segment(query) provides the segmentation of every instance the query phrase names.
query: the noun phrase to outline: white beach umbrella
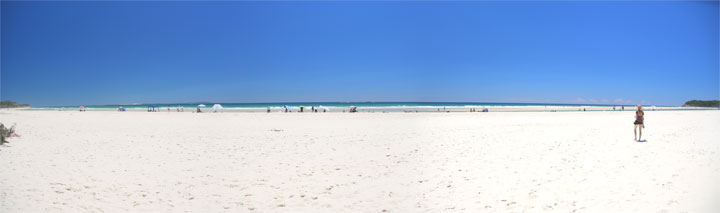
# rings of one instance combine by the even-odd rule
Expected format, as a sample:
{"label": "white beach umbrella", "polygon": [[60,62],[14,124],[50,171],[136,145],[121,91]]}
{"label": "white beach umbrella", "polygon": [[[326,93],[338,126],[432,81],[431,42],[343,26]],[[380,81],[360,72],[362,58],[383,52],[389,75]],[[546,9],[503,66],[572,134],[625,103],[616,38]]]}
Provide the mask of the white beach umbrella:
{"label": "white beach umbrella", "polygon": [[218,104],[214,104],[212,108],[213,110],[213,111],[217,112],[217,111],[222,109],[223,108],[222,105]]}

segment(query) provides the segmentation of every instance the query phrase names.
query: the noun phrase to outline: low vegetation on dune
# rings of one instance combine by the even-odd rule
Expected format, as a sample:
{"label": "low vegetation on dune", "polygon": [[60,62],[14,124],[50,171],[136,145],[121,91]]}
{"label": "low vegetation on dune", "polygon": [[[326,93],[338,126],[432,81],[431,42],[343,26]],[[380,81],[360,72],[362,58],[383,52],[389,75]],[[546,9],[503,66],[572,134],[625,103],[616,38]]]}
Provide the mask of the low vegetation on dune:
{"label": "low vegetation on dune", "polygon": [[690,100],[692,101],[688,101],[682,106],[687,107],[720,107],[720,101],[718,100]]}
{"label": "low vegetation on dune", "polygon": [[29,107],[29,105],[27,104],[19,104],[13,101],[9,100],[4,100],[6,101],[0,101],[0,108],[14,108]]}

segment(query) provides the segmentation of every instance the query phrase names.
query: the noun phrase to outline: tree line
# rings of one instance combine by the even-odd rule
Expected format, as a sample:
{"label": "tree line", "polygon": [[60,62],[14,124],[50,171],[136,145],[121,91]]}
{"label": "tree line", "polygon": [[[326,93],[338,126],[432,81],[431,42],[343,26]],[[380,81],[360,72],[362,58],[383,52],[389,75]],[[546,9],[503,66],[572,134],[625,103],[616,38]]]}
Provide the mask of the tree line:
{"label": "tree line", "polygon": [[29,107],[29,104],[19,104],[15,102],[8,100],[4,100],[6,101],[0,101],[0,108],[14,108],[25,107]]}
{"label": "tree line", "polygon": [[692,101],[688,101],[682,106],[689,107],[720,107],[720,101],[718,100],[690,100]]}

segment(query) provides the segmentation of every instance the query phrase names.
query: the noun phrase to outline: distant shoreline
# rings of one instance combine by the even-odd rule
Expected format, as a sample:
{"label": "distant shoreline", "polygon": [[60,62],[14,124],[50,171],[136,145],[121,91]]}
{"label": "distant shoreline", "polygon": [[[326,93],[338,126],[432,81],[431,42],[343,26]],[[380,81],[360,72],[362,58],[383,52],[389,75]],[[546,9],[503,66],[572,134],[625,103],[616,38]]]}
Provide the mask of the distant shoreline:
{"label": "distant shoreline", "polygon": [[[162,107],[175,107],[179,106],[188,107],[194,107],[198,105],[203,104],[207,106],[211,106],[215,104],[220,104],[227,108],[261,108],[272,107],[293,106],[297,107],[302,106],[317,106],[340,107],[358,106],[359,107],[456,107],[460,106],[485,107],[496,107],[501,106],[505,107],[542,106],[558,106],[581,107],[634,107],[636,104],[608,104],[604,103],[592,104],[551,103],[523,103],[501,102],[435,102],[413,101],[403,102],[399,101],[377,102],[365,101],[363,102],[255,102],[245,103],[211,102],[196,102],[174,103],[145,103],[123,104],[110,104],[82,105],[89,108],[116,108],[121,106],[127,108],[140,108],[155,105]],[[78,105],[61,105],[57,106],[43,106],[34,108],[72,108],[80,106]],[[677,106],[655,105],[659,107],[679,107]]]}
{"label": "distant shoreline", "polygon": [[[621,106],[583,106],[557,105],[529,106],[486,105],[482,106],[357,106],[358,113],[394,113],[401,112],[410,113],[421,112],[425,113],[442,112],[446,113],[453,112],[482,112],[484,108],[489,112],[569,112],[626,111],[635,111],[635,106],[625,106],[624,111]],[[336,113],[349,112],[349,106],[334,106],[317,105],[313,106],[294,106],[288,106],[288,113],[313,113],[313,109],[317,110],[316,113]],[[127,112],[146,112],[151,111],[155,112],[176,113],[180,110],[186,113],[196,112],[198,106],[184,106],[182,109],[177,106],[160,106],[152,108],[142,105],[133,107],[122,107]],[[223,105],[223,108],[217,110],[218,112],[239,113],[267,113],[269,107],[235,107]],[[671,111],[704,110],[716,110],[719,108],[703,107],[659,107],[648,106],[643,108],[646,111]],[[49,108],[28,108],[19,110],[48,111],[77,111],[79,107],[59,107]],[[99,107],[87,106],[83,108],[87,111],[118,111],[119,107]],[[273,106],[269,108],[271,113],[285,113],[285,106]],[[210,104],[204,107],[200,107],[201,111],[206,113],[215,111]]]}

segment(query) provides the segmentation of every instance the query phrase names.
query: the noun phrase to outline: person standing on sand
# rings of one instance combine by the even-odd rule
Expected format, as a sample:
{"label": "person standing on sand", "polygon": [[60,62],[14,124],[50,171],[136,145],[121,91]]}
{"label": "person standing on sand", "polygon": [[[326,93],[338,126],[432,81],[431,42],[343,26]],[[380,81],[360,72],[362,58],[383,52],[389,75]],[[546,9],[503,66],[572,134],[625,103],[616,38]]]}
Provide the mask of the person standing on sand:
{"label": "person standing on sand", "polygon": [[[644,123],[643,125],[644,119],[644,112],[642,111],[642,107],[641,105],[637,105],[637,109],[635,117],[636,119],[634,123],[634,127],[635,141],[641,141],[642,132],[642,128],[644,128]],[[638,129],[639,131],[639,136],[638,133]]]}

